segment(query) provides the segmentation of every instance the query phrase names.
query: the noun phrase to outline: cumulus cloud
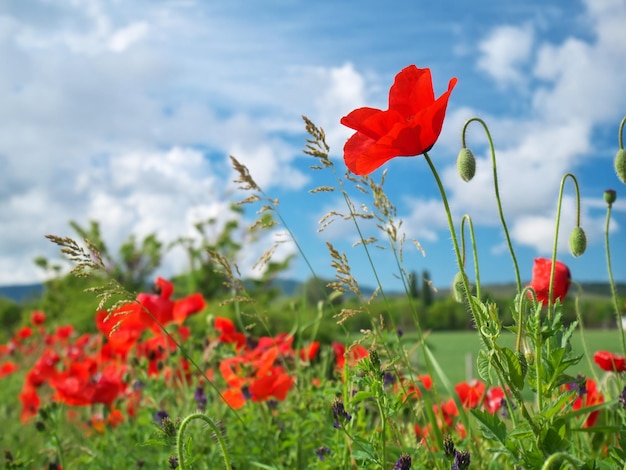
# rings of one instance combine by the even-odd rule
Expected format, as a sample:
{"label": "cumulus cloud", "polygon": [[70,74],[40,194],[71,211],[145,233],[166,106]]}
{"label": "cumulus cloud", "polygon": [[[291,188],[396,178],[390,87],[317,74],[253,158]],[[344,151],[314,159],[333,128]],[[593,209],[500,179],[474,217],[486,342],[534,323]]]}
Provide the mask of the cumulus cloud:
{"label": "cumulus cloud", "polygon": [[518,84],[524,81],[525,77],[523,70],[524,65],[530,59],[534,42],[534,31],[531,23],[520,26],[503,25],[495,28],[480,42],[478,47],[480,54],[477,63],[477,67],[488,74],[500,85]]}
{"label": "cumulus cloud", "polygon": [[146,22],[142,21],[133,23],[114,32],[108,39],[108,45],[111,50],[115,52],[123,52],[134,43],[138,41],[148,33],[149,26]]}
{"label": "cumulus cloud", "polygon": [[[40,254],[56,258],[58,252],[43,239],[45,233],[68,234],[68,221],[98,220],[111,247],[118,246],[131,232],[141,236],[154,232],[165,241],[188,233],[201,206],[225,215],[233,177],[228,156],[232,154],[245,163],[264,190],[298,190],[309,180],[295,165],[303,147],[292,142],[294,136],[304,134],[300,116],[311,97],[304,87],[307,79],[321,96],[338,85],[351,67],[313,68],[295,63],[280,64],[291,45],[280,38],[259,33],[260,24],[231,28],[209,9],[194,10],[183,4],[153,4],[149,2],[119,10],[97,1],[78,1],[56,5],[35,1],[28,10],[16,4],[0,6],[0,57],[7,66],[0,75],[0,127],[0,162],[4,166],[0,176],[0,258],[6,266],[19,260],[20,266],[0,271],[0,283],[19,283],[42,278],[30,260]],[[309,107],[313,118],[328,113],[327,106]],[[269,61],[268,52],[276,52]]]}
{"label": "cumulus cloud", "polygon": [[[39,275],[30,262],[37,255],[55,256],[57,251],[42,238],[45,233],[68,235],[67,221],[99,220],[111,244],[121,243],[131,232],[141,236],[154,231],[165,239],[191,233],[197,217],[226,213],[234,176],[227,156],[232,155],[248,166],[253,177],[266,190],[291,195],[318,184],[305,169],[303,125],[299,115],[304,114],[326,130],[332,156],[340,162],[342,145],[352,131],[338,124],[340,117],[359,106],[384,107],[396,56],[415,53],[401,48],[395,52],[368,50],[367,38],[349,39],[352,32],[343,23],[337,44],[328,39],[319,47],[318,17],[302,16],[302,10],[283,8],[290,21],[277,22],[242,14],[229,2],[207,6],[201,3],[137,1],[123,5],[89,0],[42,2],[4,2],[0,7],[0,129],[0,283],[29,282]],[[442,150],[443,175],[455,214],[474,212],[478,223],[494,227],[497,220],[490,181],[491,167],[482,134],[472,128],[469,141],[479,159],[476,178],[468,185],[461,183],[450,165],[458,149],[458,130],[466,118],[479,113],[490,123],[498,154],[503,201],[518,241],[536,248],[542,243],[529,227],[541,228],[553,212],[560,174],[585,162],[591,150],[591,140],[599,124],[615,121],[626,106],[624,86],[626,43],[622,40],[626,6],[620,0],[585,2],[586,37],[567,35],[560,41],[542,40],[540,24],[494,25],[480,43],[475,65],[526,104],[523,114],[507,117],[475,107],[451,108],[437,150]],[[402,200],[409,236],[435,241],[446,225],[439,205],[430,197]],[[368,51],[367,60],[349,57],[342,42],[360,43],[358,51]],[[595,208],[590,207],[583,214],[593,220]]]}
{"label": "cumulus cloud", "polygon": [[[621,78],[626,75],[626,64],[617,57],[626,57],[626,42],[616,40],[617,17],[626,20],[626,6],[621,2],[607,2],[600,8],[593,2],[586,2],[594,37],[589,41],[569,36],[559,43],[534,41],[532,24],[518,28],[509,26],[495,27],[481,44],[482,55],[478,60],[478,66],[487,71],[501,84],[512,83],[527,75],[541,79],[543,84],[531,91],[529,112],[516,117],[482,116],[490,127],[495,143],[501,199],[514,241],[520,245],[530,247],[543,254],[551,250],[555,227],[554,219],[561,177],[585,163],[593,149],[594,130],[607,122],[616,122],[626,106],[626,93]],[[491,160],[481,127],[477,125],[468,131],[469,136],[480,135],[472,147],[477,158],[476,176],[469,184],[461,181],[454,166],[447,166],[442,172],[445,185],[449,189],[452,209],[456,218],[467,212],[471,214],[475,223],[485,226],[496,226],[500,224],[495,198]],[[582,216],[590,244],[599,241],[603,230],[602,218],[595,215],[596,204],[583,197]],[[559,250],[567,250],[567,242],[574,218],[572,201],[566,196]],[[431,216],[415,217],[415,208],[408,212],[408,230],[426,237],[422,224]],[[463,109],[452,112],[450,118],[459,126],[466,116],[480,114],[480,110]],[[530,52],[534,46],[538,51],[535,58]],[[613,224],[612,230],[618,230],[618,224]],[[443,144],[449,146],[445,138]]]}

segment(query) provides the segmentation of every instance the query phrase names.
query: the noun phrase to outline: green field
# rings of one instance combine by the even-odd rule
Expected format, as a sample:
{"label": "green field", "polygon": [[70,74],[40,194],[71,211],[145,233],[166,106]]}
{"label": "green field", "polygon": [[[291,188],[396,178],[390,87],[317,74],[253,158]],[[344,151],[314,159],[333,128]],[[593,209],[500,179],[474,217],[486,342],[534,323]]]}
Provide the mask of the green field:
{"label": "green field", "polygon": [[[462,332],[436,332],[429,334],[426,340],[431,349],[450,380],[454,384],[472,377],[478,377],[476,370],[476,356],[480,348],[480,340],[476,331],[464,331]],[[590,355],[599,350],[606,350],[621,354],[620,335],[618,330],[590,330],[585,332],[585,339]],[[581,361],[575,368],[575,372],[591,377],[594,373],[601,376],[602,372],[596,365],[591,371],[587,358],[583,357]],[[580,334],[576,333],[573,339],[573,347],[575,351],[584,354]],[[514,338],[512,334],[503,338],[501,345],[513,348],[514,344]],[[421,356],[421,351],[418,347],[414,353]],[[423,361],[418,359],[418,363],[422,365]]]}

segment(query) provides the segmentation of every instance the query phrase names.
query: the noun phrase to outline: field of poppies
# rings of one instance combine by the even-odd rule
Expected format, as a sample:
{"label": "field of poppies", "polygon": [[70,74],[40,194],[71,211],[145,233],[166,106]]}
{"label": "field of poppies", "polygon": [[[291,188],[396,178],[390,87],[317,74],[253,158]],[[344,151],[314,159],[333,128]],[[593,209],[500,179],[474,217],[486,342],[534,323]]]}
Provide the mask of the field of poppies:
{"label": "field of poppies", "polygon": [[[457,229],[448,206],[445,189],[428,154],[439,136],[456,79],[450,80],[448,89],[439,99],[434,96],[430,70],[410,66],[399,72],[389,92],[389,109],[358,108],[340,121],[357,132],[345,144],[344,155],[349,172],[333,189],[345,195],[347,214],[337,215],[356,221],[374,217],[392,254],[401,260],[403,242],[392,202],[387,199],[382,185],[367,175],[395,157],[423,155],[441,192],[458,268],[451,295],[468,311],[482,346],[475,363],[476,379],[453,383],[427,341],[420,320],[419,304],[411,301],[411,336],[396,324],[395,316],[372,315],[374,304],[389,302],[382,285],[370,298],[362,294],[345,255],[328,244],[336,278],[326,299],[319,302],[317,316],[300,321],[296,314],[291,329],[271,331],[272,305],[249,288],[226,255],[214,246],[206,250],[213,267],[227,288],[219,310],[200,291],[178,295],[175,282],[158,276],[151,291],[132,295],[110,271],[96,243],[48,236],[74,264],[74,275],[91,277],[101,283],[92,293],[103,301],[90,318],[95,326],[89,333],[59,321],[51,321],[45,311],[36,311],[0,348],[0,368],[3,463],[5,468],[81,469],[160,468],[183,469],[418,469],[610,469],[626,467],[626,343],[622,322],[617,320],[620,351],[587,350],[578,304],[573,305],[578,321],[564,323],[564,303],[572,281],[567,264],[553,257],[535,259],[530,285],[523,285],[502,209],[500,214],[514,266],[517,287],[511,322],[481,291],[479,276],[466,271],[465,254],[477,252],[470,217],[465,215]],[[269,214],[284,225],[276,202],[262,191],[246,168],[233,158],[241,189],[247,193],[241,204],[262,204],[261,221]],[[321,129],[305,118],[308,135],[305,152],[316,161],[315,170],[337,172]],[[463,145],[458,160],[459,177],[470,182],[475,172],[474,154]],[[364,211],[351,202],[344,187],[353,183],[372,198],[371,207]],[[582,256],[586,246],[585,232],[577,225],[569,239],[572,255]],[[319,325],[330,317],[338,324],[340,333],[330,340],[320,338]],[[626,183],[626,156],[621,137],[615,161],[616,174]],[[621,318],[623,303],[616,294],[608,261],[616,320]],[[355,316],[368,318],[369,326],[358,331],[346,327]],[[357,304],[338,305],[336,296],[349,291],[357,297]],[[592,377],[573,373],[580,361],[589,361]],[[617,192],[606,190],[607,225]],[[572,347],[572,335],[583,335],[582,351]],[[409,276],[399,263],[399,274],[409,291]],[[271,249],[260,261],[271,264]],[[362,247],[367,253],[371,240],[362,239]],[[574,174],[563,178],[577,184]],[[466,249],[466,230],[472,235]],[[496,176],[496,202],[500,205]]]}

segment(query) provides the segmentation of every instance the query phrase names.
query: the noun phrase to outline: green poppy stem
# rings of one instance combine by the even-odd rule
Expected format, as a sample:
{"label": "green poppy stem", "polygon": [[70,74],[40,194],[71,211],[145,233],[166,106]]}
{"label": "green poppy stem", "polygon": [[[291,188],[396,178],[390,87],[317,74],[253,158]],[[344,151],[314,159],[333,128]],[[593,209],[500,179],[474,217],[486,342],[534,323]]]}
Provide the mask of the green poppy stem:
{"label": "green poppy stem", "polygon": [[519,268],[515,253],[512,244],[502,207],[498,181],[497,166],[494,144],[490,133],[488,127],[484,121],[477,117],[475,117],[468,120],[465,124],[462,131],[462,146],[465,147],[466,145],[465,137],[467,128],[471,122],[475,121],[481,124],[486,134],[488,141],[490,150],[493,172],[494,187],[498,211],[505,236],[514,267],[517,287],[517,292],[521,292],[521,281]]}
{"label": "green poppy stem", "polygon": [[607,268],[612,297],[613,304],[615,311],[617,324],[619,329],[623,352],[626,357],[626,340],[623,322],[617,296],[616,288],[613,276],[610,251],[609,238],[609,231],[612,205],[609,203],[607,210],[605,229],[605,248]]}
{"label": "green poppy stem", "polygon": [[226,443],[219,428],[211,418],[201,413],[195,413],[186,417],[182,422],[178,431],[176,441],[178,464],[178,470],[185,470],[184,459],[184,434],[189,424],[193,421],[198,419],[203,421],[211,428],[216,439],[219,445],[224,462],[224,466],[226,470],[232,470],[232,467],[230,457]]}
{"label": "green poppy stem", "polygon": [[553,302],[553,291],[556,268],[556,264],[557,252],[559,233],[562,203],[564,191],[564,186],[567,179],[571,178],[575,186],[576,202],[577,206],[576,211],[576,226],[580,226],[580,197],[579,186],[576,177],[570,173],[566,173],[561,180],[559,192],[555,228],[555,233],[552,252],[548,302],[548,308],[547,315],[548,321],[551,321],[554,309]]}

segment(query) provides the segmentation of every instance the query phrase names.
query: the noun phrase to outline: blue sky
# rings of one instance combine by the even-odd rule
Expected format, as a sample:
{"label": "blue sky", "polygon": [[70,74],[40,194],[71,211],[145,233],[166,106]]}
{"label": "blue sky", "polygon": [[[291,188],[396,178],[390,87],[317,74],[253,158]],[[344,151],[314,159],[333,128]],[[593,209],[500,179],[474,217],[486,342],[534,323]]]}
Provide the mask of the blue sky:
{"label": "blue sky", "polygon": [[[208,216],[223,217],[230,201],[243,197],[235,192],[228,155],[237,157],[269,196],[280,200],[280,211],[319,276],[333,277],[325,241],[346,252],[356,277],[364,284],[373,285],[372,276],[351,224],[337,222],[320,234],[317,223],[328,210],[346,211],[339,194],[308,194],[310,189],[335,182],[328,175],[308,169],[313,162],[301,152],[306,137],[300,115],[305,115],[325,129],[336,169],[343,175],[342,146],[352,132],[339,124],[340,117],[360,106],[386,107],[387,93],[396,73],[409,64],[431,68],[437,96],[444,91],[451,76],[460,79],[450,99],[443,135],[430,153],[443,179],[457,225],[462,213],[471,214],[476,229],[482,282],[513,282],[515,278],[497,215],[485,138],[478,126],[470,127],[468,141],[479,161],[476,178],[464,184],[453,171],[464,121],[477,115],[488,123],[496,146],[502,200],[523,280],[529,280],[533,257],[551,255],[559,180],[568,171],[579,177],[582,201],[582,225],[589,239],[588,253],[574,260],[565,243],[574,222],[573,186],[567,184],[558,257],[569,265],[576,281],[607,280],[603,237],[606,208],[601,195],[606,188],[618,191],[610,233],[615,279],[626,282],[626,195],[613,170],[619,121],[626,113],[626,42],[623,35],[626,5],[622,0],[550,1],[473,1],[414,2],[258,1],[37,1],[0,3],[0,242],[0,284],[37,282],[44,276],[31,261],[38,255],[56,258],[59,251],[44,238],[44,234],[71,235],[68,220],[86,224],[91,219],[101,222],[105,238],[114,248],[132,233],[142,236],[155,231],[165,243],[193,232],[193,223]],[[440,198],[423,157],[394,159],[372,175],[376,180],[387,169],[387,193],[396,206],[407,239],[420,241],[425,257],[408,241],[404,258],[406,270],[429,271],[436,287],[447,287],[457,270]],[[390,251],[374,250],[374,259],[385,288],[397,290],[396,268]],[[255,259],[276,240],[285,240],[282,227],[247,250],[238,263],[247,275]],[[168,275],[186,268],[182,252],[170,252],[159,275]],[[301,259],[294,262],[289,276],[303,280],[311,275]],[[277,257],[295,250],[292,242],[281,243]],[[354,191],[356,203],[372,203]],[[244,224],[256,216],[248,212]]]}

